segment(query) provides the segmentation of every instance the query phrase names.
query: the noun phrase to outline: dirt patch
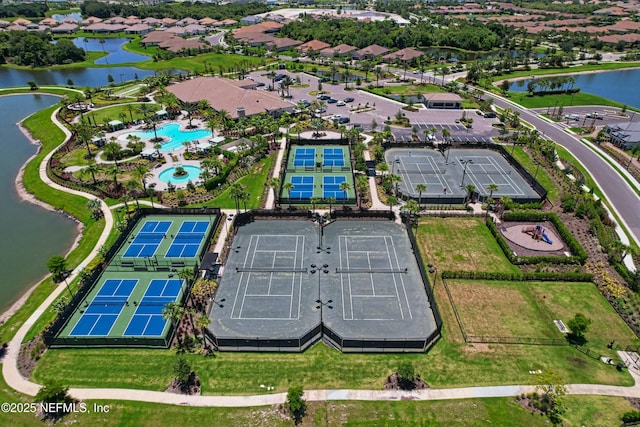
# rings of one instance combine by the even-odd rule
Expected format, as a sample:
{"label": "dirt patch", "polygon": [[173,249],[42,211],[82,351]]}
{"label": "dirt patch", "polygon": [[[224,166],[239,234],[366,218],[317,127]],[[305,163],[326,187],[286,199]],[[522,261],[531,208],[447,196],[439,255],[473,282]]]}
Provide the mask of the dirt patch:
{"label": "dirt patch", "polygon": [[524,396],[526,397],[520,397],[516,398],[517,403],[526,410],[534,414],[543,415],[545,414],[542,411],[538,409],[533,406],[534,399]]}
{"label": "dirt patch", "polygon": [[200,395],[201,391],[201,384],[199,378],[195,372],[191,372],[188,380],[186,383],[182,383],[175,379],[172,381],[166,391],[166,392],[170,393],[190,395]]}
{"label": "dirt patch", "polygon": [[495,351],[488,345],[490,344],[480,343],[473,343],[475,344],[470,344],[463,347],[463,350],[467,353],[492,353]]}
{"label": "dirt patch", "polygon": [[384,388],[386,390],[419,390],[428,389],[429,387],[421,378],[418,374],[413,382],[408,382],[400,380],[396,372],[388,377],[385,383]]}
{"label": "dirt patch", "polygon": [[[559,233],[555,228],[552,223],[548,221],[534,223],[530,222],[505,222],[499,225],[500,232],[505,239],[510,249],[518,256],[565,256],[564,252],[568,251],[567,247],[560,237]],[[541,225],[547,232],[553,243],[551,246],[545,242],[534,240],[530,234],[522,232],[522,228],[535,226]],[[549,250],[545,250],[548,246]]]}
{"label": "dirt patch", "polygon": [[626,399],[630,402],[631,406],[635,409],[640,410],[640,398],[635,398],[627,397]]}

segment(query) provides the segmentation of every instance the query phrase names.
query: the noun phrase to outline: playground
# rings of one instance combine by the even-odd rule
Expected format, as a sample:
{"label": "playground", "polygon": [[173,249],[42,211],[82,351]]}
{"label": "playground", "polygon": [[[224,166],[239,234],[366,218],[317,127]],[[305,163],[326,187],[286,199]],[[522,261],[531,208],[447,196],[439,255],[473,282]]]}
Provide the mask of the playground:
{"label": "playground", "polygon": [[548,221],[538,223],[524,222],[507,222],[503,223],[498,227],[501,233],[504,237],[512,250],[519,256],[548,255],[559,255],[568,250],[552,223]]}

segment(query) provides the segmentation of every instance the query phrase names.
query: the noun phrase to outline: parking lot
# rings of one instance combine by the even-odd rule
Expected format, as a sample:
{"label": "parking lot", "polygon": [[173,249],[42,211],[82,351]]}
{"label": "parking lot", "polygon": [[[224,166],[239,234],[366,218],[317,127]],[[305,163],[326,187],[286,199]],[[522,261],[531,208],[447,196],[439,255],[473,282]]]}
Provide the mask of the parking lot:
{"label": "parking lot", "polygon": [[[366,131],[370,131],[375,120],[377,131],[381,131],[388,117],[394,117],[398,111],[402,111],[410,121],[412,126],[418,127],[418,136],[422,141],[425,137],[423,129],[436,129],[436,138],[441,139],[442,129],[449,129],[453,141],[459,141],[480,142],[498,134],[497,129],[491,126],[499,120],[495,118],[488,118],[475,114],[475,110],[467,110],[467,117],[472,118],[473,122],[472,128],[468,129],[463,125],[458,123],[463,114],[463,110],[431,109],[422,108],[415,112],[402,110],[403,103],[364,91],[355,89],[355,84],[349,84],[349,90],[345,90],[345,83],[333,84],[324,82],[322,86],[323,91],[331,98],[339,101],[343,101],[348,98],[353,98],[353,102],[339,103],[330,103],[324,100],[326,111],[320,114],[324,117],[332,117],[338,115],[349,118],[350,126],[360,126]],[[299,79],[301,84],[309,86],[301,88],[290,88],[291,100],[292,104],[296,104],[303,100],[311,102],[316,98],[308,92],[317,91],[319,78],[302,72],[297,73],[278,69],[277,74],[289,75],[294,80]],[[399,128],[393,127],[392,131],[397,141],[412,141],[413,128]],[[264,71],[250,73],[249,77],[256,81],[265,84],[257,90],[265,90],[273,83]],[[355,112],[350,110],[359,106],[363,107],[367,105],[372,108],[366,111]]]}

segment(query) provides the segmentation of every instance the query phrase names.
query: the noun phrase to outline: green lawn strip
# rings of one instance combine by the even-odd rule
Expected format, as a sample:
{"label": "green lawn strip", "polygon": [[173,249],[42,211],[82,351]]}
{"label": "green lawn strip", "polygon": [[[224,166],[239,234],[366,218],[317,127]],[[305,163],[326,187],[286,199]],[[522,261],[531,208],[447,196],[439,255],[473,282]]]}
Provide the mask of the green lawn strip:
{"label": "green lawn strip", "polygon": [[[4,426],[19,427],[24,427],[43,426],[44,424],[32,413],[21,411],[10,412],[0,411],[0,425]],[[19,393],[15,391],[7,385],[2,375],[0,375],[0,400],[2,403],[17,404],[17,403],[26,404],[33,402],[32,397]]]}
{"label": "green lawn strip", "polygon": [[145,55],[150,57],[150,59],[157,53],[160,48],[156,46],[152,46],[146,47],[142,45],[141,40],[142,42],[142,37],[137,37],[132,39],[127,43],[122,46],[123,50],[138,54]]}
{"label": "green lawn strip", "polygon": [[630,245],[636,249],[640,249],[634,240],[616,212],[611,206],[600,189],[596,184],[594,180],[584,166],[574,158],[570,152],[560,145],[556,144],[556,151],[560,159],[570,164],[575,168],[579,170],[584,177],[585,184],[588,188],[592,189],[594,194],[603,201],[603,202],[609,209],[614,218],[613,218],[629,239]]}
{"label": "green lawn strip", "polygon": [[555,206],[559,201],[559,190],[544,168],[536,166],[531,158],[520,146],[516,146],[514,151],[510,151],[512,155],[533,177],[535,173],[535,178],[547,191],[547,197]]}
{"label": "green lawn strip", "polygon": [[60,163],[64,166],[85,166],[89,164],[89,160],[85,156],[89,153],[83,144],[82,148],[76,149],[69,152],[63,155],[60,159]]}
{"label": "green lawn strip", "polygon": [[516,273],[520,270],[509,262],[482,220],[477,218],[470,219],[464,218],[420,218],[417,234],[417,238],[424,261],[437,266],[440,271],[448,270],[463,271],[488,271],[510,273]]}
{"label": "green lawn strip", "polygon": [[249,68],[264,64],[268,61],[263,58],[251,57],[233,54],[207,53],[191,57],[177,57],[170,60],[164,60],[155,62],[151,61],[140,62],[135,64],[137,68],[159,71],[168,69],[203,72],[206,64],[208,68],[213,70],[217,73],[222,66],[224,73],[232,71],[242,66]]}
{"label": "green lawn strip", "polygon": [[[67,64],[49,65],[51,66],[42,67],[20,66],[12,64],[4,64],[5,67],[20,70],[56,70],[65,69],[88,68],[96,68],[111,67],[114,65],[104,64],[94,64],[95,61],[107,55],[108,54],[104,52],[88,51],[86,57],[87,58],[83,61]],[[132,66],[136,63],[132,63],[128,64],[117,64],[120,66],[130,65]]]}
{"label": "green lawn strip", "polygon": [[[269,156],[261,160],[253,166],[252,173],[240,178],[237,182],[245,187],[245,190],[249,192],[249,198],[246,204],[246,209],[253,209],[259,207],[264,188],[266,184],[267,177],[273,157]],[[188,205],[187,207],[200,207],[204,205],[226,209],[235,209],[235,199],[230,195],[232,189],[228,188],[211,201]],[[244,204],[241,200],[240,206],[244,209]]]}
{"label": "green lawn strip", "polygon": [[386,96],[390,94],[399,95],[405,94],[406,95],[413,95],[429,93],[445,93],[447,92],[439,87],[438,85],[426,84],[407,85],[389,86],[378,88],[368,89],[369,92],[382,96]]}
{"label": "green lawn strip", "polygon": [[77,90],[71,88],[57,87],[40,87],[35,91],[25,87],[15,87],[11,88],[0,88],[0,95],[9,95],[25,93],[32,94],[50,94],[66,96],[72,96],[82,94]]}
{"label": "green lawn strip", "polygon": [[[141,104],[135,103],[137,104],[131,104],[133,109],[130,115],[126,105],[119,105],[103,108],[92,112],[88,114],[97,123],[104,123],[105,121],[118,120],[122,120],[119,114],[124,113],[125,122],[131,120],[131,116],[133,116],[133,120],[139,120],[145,118],[139,111]],[[154,103],[145,103],[149,108],[150,113],[161,109],[162,105]]]}
{"label": "green lawn strip", "polygon": [[509,92],[508,99],[526,108],[539,108],[559,106],[566,108],[572,106],[588,105],[601,106],[608,106],[622,108],[624,104],[595,95],[589,93],[579,92],[572,95],[568,94],[552,94],[540,96],[528,96],[526,92]]}
{"label": "green lawn strip", "polygon": [[607,396],[567,395],[564,400],[566,410],[562,417],[565,421],[564,425],[577,427],[590,425],[607,426],[616,426],[621,425],[621,418],[624,413],[629,411],[636,410],[626,398]]}

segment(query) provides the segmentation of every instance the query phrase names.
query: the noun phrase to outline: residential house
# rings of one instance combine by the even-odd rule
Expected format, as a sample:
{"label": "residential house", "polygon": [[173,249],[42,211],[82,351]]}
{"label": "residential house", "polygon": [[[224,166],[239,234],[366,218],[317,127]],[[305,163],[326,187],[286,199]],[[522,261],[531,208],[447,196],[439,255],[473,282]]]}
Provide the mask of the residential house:
{"label": "residential house", "polygon": [[357,51],[354,53],[353,58],[359,60],[364,60],[362,59],[371,60],[377,57],[382,56],[388,53],[389,49],[382,46],[376,45],[378,44],[373,44]]}
{"label": "residential house", "polygon": [[346,44],[341,44],[334,47],[328,47],[320,51],[320,55],[326,57],[344,57],[351,53],[355,53],[357,47]]}

